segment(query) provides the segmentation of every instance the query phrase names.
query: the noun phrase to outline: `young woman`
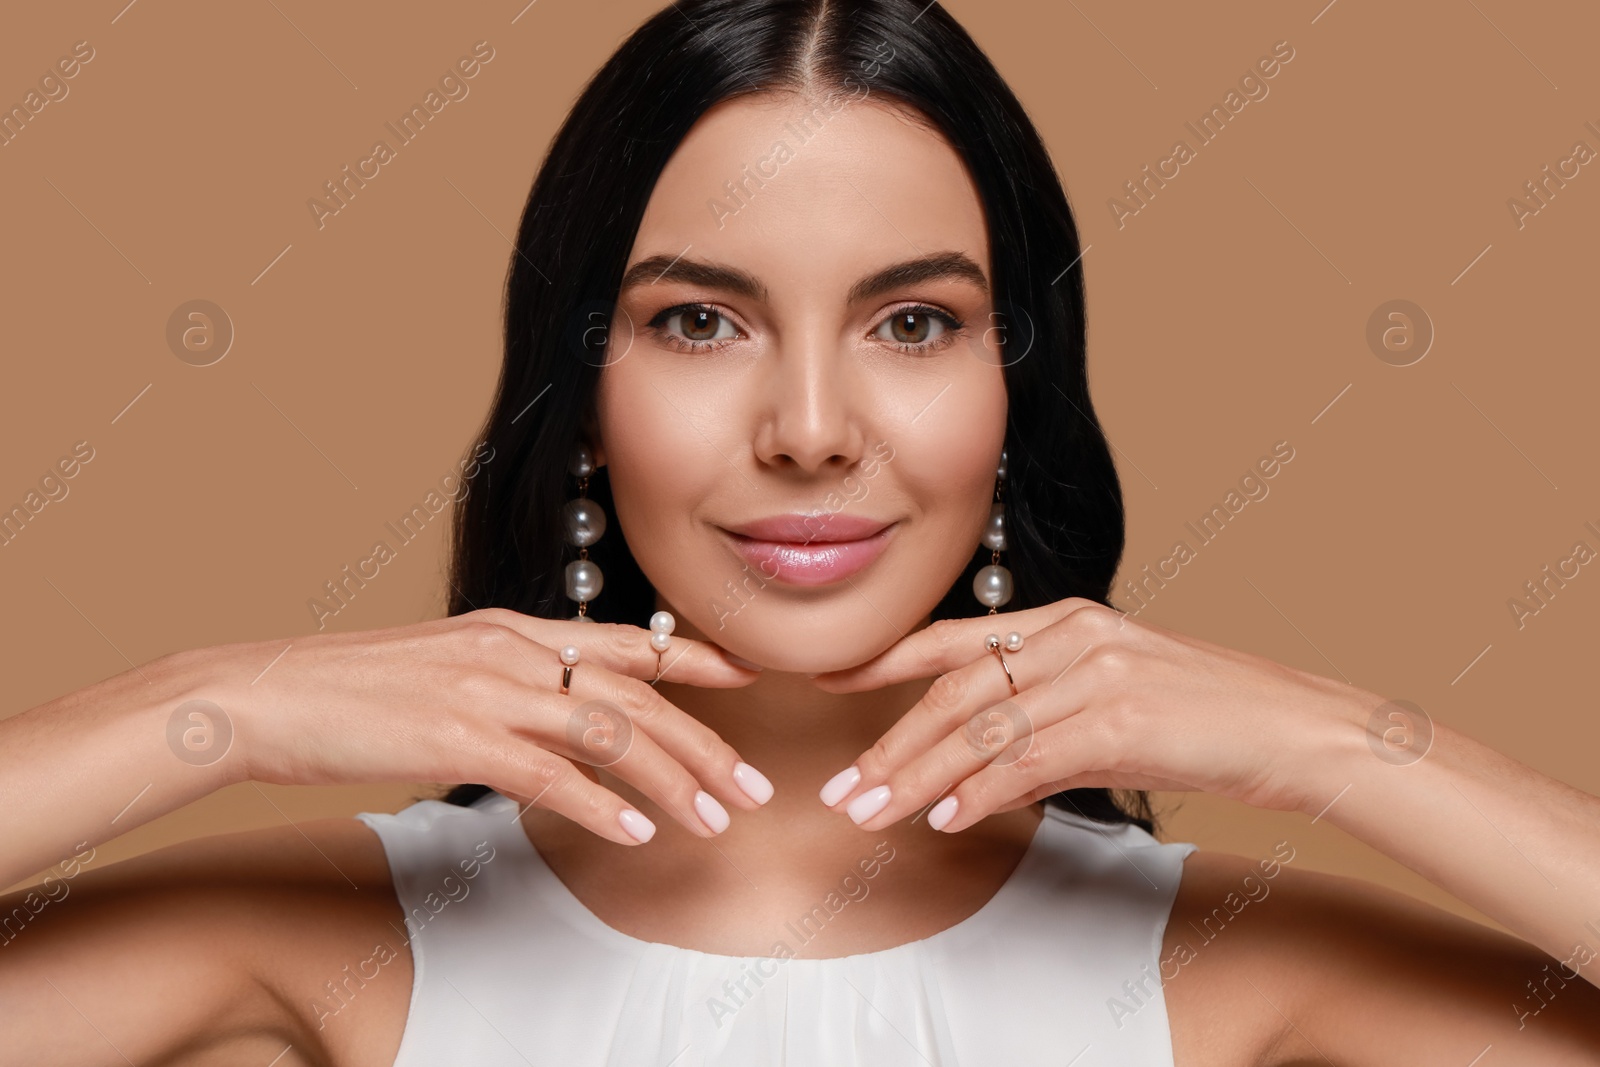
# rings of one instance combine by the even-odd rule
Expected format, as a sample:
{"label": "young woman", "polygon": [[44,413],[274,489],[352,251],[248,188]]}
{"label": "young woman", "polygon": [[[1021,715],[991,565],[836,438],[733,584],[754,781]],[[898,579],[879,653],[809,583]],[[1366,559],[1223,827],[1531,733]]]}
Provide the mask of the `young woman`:
{"label": "young woman", "polygon": [[[1087,392],[1080,246],[1066,199],[1035,129],[986,57],[940,7],[917,0],[702,0],[666,8],[625,42],[580,96],[533,185],[512,258],[501,385],[459,509],[450,617],[420,625],[183,651],[0,723],[5,881],[54,864],[44,884],[0,901],[0,1063],[103,1064],[1178,1064],[1600,1063],[1600,802],[1439,725],[1426,732],[1381,696],[1127,618],[1106,600],[1125,535],[1118,481]],[[1515,931],[1513,938],[1363,883],[1295,868],[1292,841],[1263,857],[1216,854],[1156,839],[1142,789],[1200,790],[1334,822]],[[230,783],[471,782],[402,810],[197,840],[96,870],[91,846]]]}

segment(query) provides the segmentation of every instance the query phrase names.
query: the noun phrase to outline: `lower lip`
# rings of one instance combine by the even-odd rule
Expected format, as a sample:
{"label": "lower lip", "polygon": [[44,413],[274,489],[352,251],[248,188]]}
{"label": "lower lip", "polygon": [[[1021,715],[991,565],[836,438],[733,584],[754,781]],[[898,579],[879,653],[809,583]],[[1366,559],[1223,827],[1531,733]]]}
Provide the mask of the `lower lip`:
{"label": "lower lip", "polygon": [[765,578],[802,586],[819,586],[839,581],[861,571],[873,562],[885,548],[896,525],[892,523],[871,537],[850,541],[791,543],[756,540],[725,531],[735,551]]}

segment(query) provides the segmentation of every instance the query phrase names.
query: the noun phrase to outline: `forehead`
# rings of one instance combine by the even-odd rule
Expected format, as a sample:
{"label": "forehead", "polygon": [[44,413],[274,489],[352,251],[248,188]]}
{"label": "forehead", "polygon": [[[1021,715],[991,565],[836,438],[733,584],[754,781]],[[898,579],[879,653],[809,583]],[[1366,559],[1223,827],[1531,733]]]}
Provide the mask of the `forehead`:
{"label": "forehead", "polygon": [[643,217],[629,263],[655,254],[677,255],[692,247],[692,256],[737,265],[755,273],[772,288],[814,285],[843,290],[870,266],[936,251],[963,251],[989,272],[988,242],[981,201],[962,160],[945,139],[887,99],[871,97],[859,84],[854,89],[806,97],[791,93],[763,93],[723,101],[708,111],[691,130],[661,173]]}

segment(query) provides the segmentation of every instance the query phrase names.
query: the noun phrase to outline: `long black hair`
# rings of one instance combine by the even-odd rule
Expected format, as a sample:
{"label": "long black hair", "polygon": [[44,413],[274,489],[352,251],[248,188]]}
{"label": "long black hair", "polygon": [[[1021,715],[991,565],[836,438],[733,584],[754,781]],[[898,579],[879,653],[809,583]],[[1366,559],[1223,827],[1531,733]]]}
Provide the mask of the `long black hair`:
{"label": "long black hair", "polygon": [[[873,97],[912,109],[941,132],[969,168],[986,213],[996,311],[1003,326],[1009,411],[1005,441],[1008,560],[1016,584],[1010,611],[1077,596],[1105,604],[1123,550],[1125,517],[1119,479],[1088,395],[1084,299],[1078,235],[1068,200],[1043,143],[1020,103],[969,34],[937,4],[919,0],[685,0],[663,9],[632,33],[584,88],[552,143],[522,214],[507,284],[504,365],[482,437],[494,459],[456,507],[449,614],[493,606],[547,618],[570,618],[574,605],[565,597],[564,566],[574,556],[561,535],[559,510],[577,491],[566,465],[596,388],[612,311],[637,230],[656,180],[691,127],[714,104],[741,95],[792,88]],[[605,573],[604,594],[588,607],[598,621],[640,621],[655,611],[654,591],[619,536],[601,539],[589,552]],[[1133,823],[1153,833],[1155,820],[1145,792],[1081,788],[1054,794],[1047,803],[1104,823]],[[967,570],[935,608],[934,619],[977,614],[971,578],[991,557],[980,547]],[[605,467],[589,482],[588,495],[614,516]],[[464,806],[489,792],[487,785],[456,785],[442,800]]]}

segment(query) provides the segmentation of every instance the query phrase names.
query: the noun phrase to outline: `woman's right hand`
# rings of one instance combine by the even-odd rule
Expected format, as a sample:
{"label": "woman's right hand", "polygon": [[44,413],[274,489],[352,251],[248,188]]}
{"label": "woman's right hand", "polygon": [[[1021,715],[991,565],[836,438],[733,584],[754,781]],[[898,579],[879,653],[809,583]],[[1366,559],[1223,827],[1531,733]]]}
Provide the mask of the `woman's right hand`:
{"label": "woman's right hand", "polygon": [[[227,778],[283,784],[394,782],[482,783],[523,804],[538,803],[618,843],[636,844],[652,835],[655,826],[620,796],[600,785],[592,767],[601,766],[639,790],[697,835],[710,837],[727,826],[727,814],[712,796],[750,811],[771,795],[770,784],[711,729],[667,701],[652,687],[658,660],[647,630],[627,625],[542,619],[499,607],[412,625],[291,639],[225,645],[174,654],[192,680],[191,695],[217,704],[232,730]],[[734,664],[714,645],[675,635],[660,661],[665,679],[702,687],[737,687],[755,680],[758,672]],[[569,644],[581,650],[567,696],[559,692],[563,666],[558,650]],[[215,726],[202,715],[194,721],[202,739]]]}

